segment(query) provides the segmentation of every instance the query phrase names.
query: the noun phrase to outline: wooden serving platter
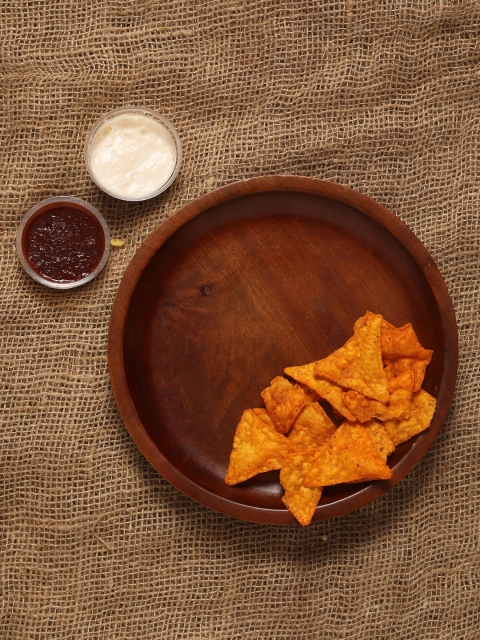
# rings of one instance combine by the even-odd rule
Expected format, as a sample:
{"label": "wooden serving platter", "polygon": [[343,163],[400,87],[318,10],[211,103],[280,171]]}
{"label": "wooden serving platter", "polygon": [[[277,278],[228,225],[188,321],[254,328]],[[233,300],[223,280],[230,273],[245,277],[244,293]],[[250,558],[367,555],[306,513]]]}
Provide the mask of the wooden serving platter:
{"label": "wooden serving platter", "polygon": [[436,436],[449,409],[455,385],[458,355],[457,330],[453,308],[440,272],[422,243],[396,216],[371,199],[339,185],[307,178],[272,176],[239,182],[219,189],[192,202],[167,219],[142,244],[123,277],[113,306],[109,336],[109,365],[112,387],[119,410],[132,438],[151,464],[171,483],[192,498],[213,509],[238,518],[263,523],[295,523],[294,519],[282,504],[278,471],[262,474],[234,488],[223,484],[236,425],[244,409],[262,406],[260,392],[286,367],[318,360],[341,346],[352,334],[354,321],[368,310],[380,313],[396,327],[411,321],[423,347],[435,350],[423,387],[438,399],[437,409],[430,429],[398,447],[388,461],[394,472],[391,481],[338,486],[325,489],[313,520],[337,517],[376,499],[400,481],[421,459]]}

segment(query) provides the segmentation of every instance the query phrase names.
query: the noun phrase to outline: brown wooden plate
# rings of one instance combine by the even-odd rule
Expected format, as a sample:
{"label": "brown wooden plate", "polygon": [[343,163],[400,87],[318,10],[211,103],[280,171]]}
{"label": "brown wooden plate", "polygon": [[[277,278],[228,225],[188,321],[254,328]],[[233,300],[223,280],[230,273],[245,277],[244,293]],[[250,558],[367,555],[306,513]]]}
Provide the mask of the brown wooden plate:
{"label": "brown wooden plate", "polygon": [[458,355],[457,329],[453,308],[441,274],[424,246],[397,217],[369,198],[337,184],[307,178],[274,176],[246,180],[218,189],[185,206],[160,225],[142,244],[121,281],[112,310],[109,337],[109,365],[112,387],[122,418],[139,449],[166,479],[190,497],[215,510],[245,520],[275,524],[296,522],[282,503],[278,471],[263,474],[232,488],[223,483],[237,423],[244,409],[263,406],[260,393],[286,366],[299,365],[322,358],[342,345],[352,335],[354,321],[368,310],[380,313],[396,327],[411,321],[423,346],[435,350],[423,387],[439,400],[431,428],[397,448],[388,461],[394,472],[390,481],[336,486],[325,489],[313,520],[339,516],[368,503],[392,488],[416,465],[433,442],[448,411],[455,386]]}

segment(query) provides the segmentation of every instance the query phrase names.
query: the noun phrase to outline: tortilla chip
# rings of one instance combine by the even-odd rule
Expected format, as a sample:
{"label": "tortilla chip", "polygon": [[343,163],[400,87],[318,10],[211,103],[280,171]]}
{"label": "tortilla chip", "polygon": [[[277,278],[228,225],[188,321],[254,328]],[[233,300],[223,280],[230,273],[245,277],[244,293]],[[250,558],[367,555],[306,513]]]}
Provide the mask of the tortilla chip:
{"label": "tortilla chip", "polygon": [[306,394],[298,384],[293,385],[283,377],[277,376],[271,382],[271,386],[265,389],[261,394],[268,412],[277,431],[284,434],[288,432],[291,426],[300,412],[307,402]]}
{"label": "tortilla chip", "polygon": [[[386,359],[396,359],[402,357],[407,357],[424,360],[430,362],[433,352],[422,347],[410,322],[401,327],[397,328],[383,318],[381,332],[381,344],[382,356]],[[365,315],[357,320],[354,326],[355,331],[363,326],[375,316],[372,312],[368,311]]]}
{"label": "tortilla chip", "polygon": [[354,422],[355,418],[343,401],[343,397],[344,389],[330,381],[315,375],[314,371],[316,362],[301,366],[284,368],[284,373],[316,392],[321,397],[327,400],[340,415],[350,421]]}
{"label": "tortilla chip", "polygon": [[[365,324],[369,321],[376,316],[381,314],[375,314],[368,310],[365,315],[357,319],[354,325],[354,332],[366,325]],[[387,321],[383,317],[382,326],[382,332],[391,329],[395,329],[395,326]]]}
{"label": "tortilla chip", "polygon": [[304,447],[298,447],[292,446],[290,452],[285,456],[280,473],[280,482],[285,491],[282,501],[289,510],[294,516],[303,526],[307,526],[311,521],[322,493],[322,487],[309,488],[304,485],[304,479],[310,469],[314,456],[314,450],[309,450]]}
{"label": "tortilla chip", "polygon": [[314,390],[310,388],[306,385],[297,381],[297,383],[303,390],[309,402],[317,402],[320,398],[321,396]]}
{"label": "tortilla chip", "polygon": [[381,315],[372,315],[365,323],[356,330],[353,337],[348,340],[345,345],[322,360],[316,362],[314,370],[315,375],[324,377],[342,387],[356,391],[384,403],[389,401],[388,381],[383,366],[380,344],[380,336],[383,319]]}
{"label": "tortilla chip", "polygon": [[402,357],[394,360],[384,359],[386,370],[387,372],[390,368],[397,377],[408,371],[412,373],[414,381],[413,386],[413,392],[419,391],[422,385],[427,367],[430,361],[431,360],[424,360],[406,357]]}
{"label": "tortilla chip", "polygon": [[279,469],[289,448],[289,443],[285,436],[277,432],[266,411],[249,409],[244,411],[236,430],[225,481],[229,485],[234,485],[244,481],[260,473],[275,469]]}
{"label": "tortilla chip", "polygon": [[382,352],[386,367],[392,367],[397,377],[408,370],[412,371],[414,378],[414,391],[419,391],[423,382],[426,369],[432,360],[433,351],[425,349],[420,344],[411,324],[409,323],[402,327],[385,330],[382,329],[381,344]]}
{"label": "tortilla chip", "polygon": [[382,424],[376,420],[372,420],[363,425],[368,435],[384,460],[386,461],[388,456],[394,451],[395,447],[386,430]]}
{"label": "tortilla chip", "polygon": [[[431,362],[433,351],[423,348],[418,340],[411,324],[409,323],[397,329],[383,318],[381,336],[381,344],[382,356],[386,366],[390,365],[394,365],[395,369],[395,375],[398,376],[408,370],[412,370],[414,377],[414,392],[419,390],[422,385],[426,368]],[[370,319],[375,315],[368,311],[367,313],[355,323],[355,329],[362,327]]]}
{"label": "tortilla chip", "polygon": [[317,450],[317,454],[309,472],[305,478],[304,483],[306,487],[320,487],[342,483],[353,483],[381,479],[389,479],[393,471],[388,467],[363,426],[361,424],[344,422],[337,430],[331,439],[324,445]]}
{"label": "tortilla chip", "polygon": [[434,415],[436,406],[436,399],[421,388],[419,391],[413,394],[412,400],[412,404],[409,418],[404,420],[388,420],[383,423],[386,430],[390,438],[394,444],[396,446],[428,428]]}
{"label": "tortilla chip", "polygon": [[309,470],[318,447],[326,443],[333,435],[336,429],[321,406],[314,401],[306,405],[295,421],[288,435],[288,441],[290,445],[290,451],[285,458],[280,473],[280,481],[285,490],[282,501],[303,526],[308,525],[312,519],[322,491],[321,487],[310,488],[304,487],[304,479]]}
{"label": "tortilla chip", "polygon": [[343,393],[343,400],[347,407],[357,420],[363,423],[372,419],[373,416],[378,417],[378,414],[387,410],[387,405],[384,404],[370,398],[368,398],[359,392],[350,390]]}
{"label": "tortilla chip", "polygon": [[344,402],[352,413],[360,422],[364,422],[368,421],[372,418],[376,418],[383,421],[391,418],[404,419],[409,416],[413,391],[414,378],[412,371],[407,371],[395,378],[393,368],[386,369],[390,394],[390,399],[387,404],[381,403],[366,397],[354,391],[348,391],[344,393],[343,398]]}
{"label": "tortilla chip", "polygon": [[317,403],[308,403],[299,415],[293,425],[288,436],[288,441],[292,444],[309,448],[323,445],[332,437],[335,432],[335,427],[321,406]]}
{"label": "tortilla chip", "polygon": [[428,361],[427,364],[431,362],[433,351],[425,349],[420,344],[411,324],[409,323],[399,328],[392,328],[385,330],[382,326],[381,341],[381,347],[383,358],[391,360],[403,357],[408,357]]}
{"label": "tortilla chip", "polygon": [[[345,416],[342,415],[336,408],[332,406],[332,413],[333,417],[337,420],[342,420]],[[351,421],[356,421],[354,420],[356,419],[352,420]],[[350,418],[346,418],[348,419],[350,420]]]}

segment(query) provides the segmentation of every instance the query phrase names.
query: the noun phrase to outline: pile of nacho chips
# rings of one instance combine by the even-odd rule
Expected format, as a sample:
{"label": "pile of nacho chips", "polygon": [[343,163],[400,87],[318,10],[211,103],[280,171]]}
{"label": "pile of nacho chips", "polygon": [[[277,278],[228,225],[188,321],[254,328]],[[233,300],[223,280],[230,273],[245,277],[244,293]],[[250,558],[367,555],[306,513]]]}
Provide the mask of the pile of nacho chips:
{"label": "pile of nacho chips", "polygon": [[[246,409],[237,427],[225,482],[232,486],[265,471],[280,469],[280,482],[285,491],[282,501],[302,525],[308,525],[313,517],[324,486],[338,484],[390,479],[392,471],[385,462],[396,446],[428,428],[435,412],[436,400],[421,388],[426,369],[434,353],[421,346],[410,323],[397,329],[378,314],[368,312],[355,323],[353,336],[339,349],[322,360],[301,366],[287,367],[284,371],[294,382],[277,376],[261,394],[266,408]],[[334,418],[345,420],[339,427],[335,426],[317,401],[324,398],[331,405]]]}

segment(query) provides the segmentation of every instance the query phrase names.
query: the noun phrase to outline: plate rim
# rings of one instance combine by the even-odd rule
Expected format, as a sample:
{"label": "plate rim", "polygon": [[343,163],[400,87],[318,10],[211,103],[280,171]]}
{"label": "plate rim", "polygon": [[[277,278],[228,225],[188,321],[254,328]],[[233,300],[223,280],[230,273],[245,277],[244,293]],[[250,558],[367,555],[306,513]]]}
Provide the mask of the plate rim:
{"label": "plate rim", "polygon": [[171,235],[194,217],[215,206],[228,200],[259,192],[276,191],[290,191],[305,192],[338,200],[359,210],[387,229],[402,245],[413,258],[426,278],[439,309],[445,346],[446,374],[438,391],[441,395],[431,427],[417,436],[414,445],[393,468],[392,479],[367,484],[351,495],[318,507],[312,521],[319,521],[341,516],[362,507],[383,495],[397,484],[419,463],[433,443],[448,413],[454,395],[458,364],[458,332],[454,309],[443,276],[425,246],[403,221],[385,207],[369,197],[340,184],[309,177],[283,175],[256,177],[231,183],[214,190],[188,203],[173,213],[149,234],[140,246],[123,274],[112,306],[108,335],[108,366],[112,391],[121,417],[136,446],[153,467],[172,485],[194,500],[215,511],[241,520],[265,524],[298,524],[286,508],[272,509],[239,503],[220,496],[196,484],[170,463],[152,441],[137,412],[131,395],[126,375],[123,348],[123,338],[129,303],[142,273],[154,255]]}

